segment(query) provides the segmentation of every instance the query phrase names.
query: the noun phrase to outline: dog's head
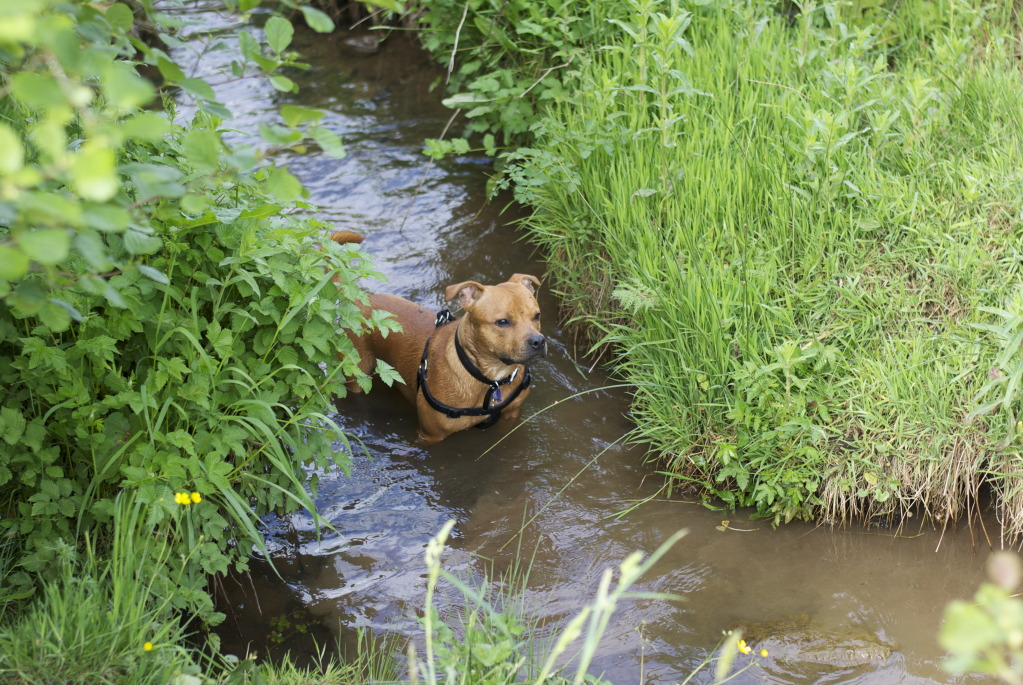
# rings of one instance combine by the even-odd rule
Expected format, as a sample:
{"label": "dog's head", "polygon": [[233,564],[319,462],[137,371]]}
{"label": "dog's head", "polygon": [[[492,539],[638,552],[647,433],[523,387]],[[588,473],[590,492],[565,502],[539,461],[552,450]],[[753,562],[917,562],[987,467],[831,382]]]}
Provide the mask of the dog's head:
{"label": "dog's head", "polygon": [[527,274],[515,274],[506,282],[486,287],[472,280],[448,286],[445,299],[457,302],[466,312],[465,319],[471,327],[472,343],[478,355],[487,355],[507,365],[527,363],[546,354],[547,344],[545,337],[540,333],[540,308],[534,295],[541,282],[534,276]]}

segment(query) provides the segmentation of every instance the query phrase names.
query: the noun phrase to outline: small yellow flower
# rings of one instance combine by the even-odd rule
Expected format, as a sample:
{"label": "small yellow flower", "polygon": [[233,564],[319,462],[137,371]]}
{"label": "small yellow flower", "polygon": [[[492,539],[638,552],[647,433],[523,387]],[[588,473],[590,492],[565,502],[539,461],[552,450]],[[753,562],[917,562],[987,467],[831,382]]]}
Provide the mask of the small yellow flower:
{"label": "small yellow flower", "polygon": [[200,493],[196,492],[192,492],[190,496],[190,498],[191,502],[195,503],[199,503],[201,501],[201,497]]}
{"label": "small yellow flower", "polygon": [[188,505],[192,502],[187,492],[176,492],[175,495],[175,502],[181,505]]}
{"label": "small yellow flower", "polygon": [[144,643],[143,647],[144,651],[150,651],[154,648],[151,642],[148,641]]}
{"label": "small yellow flower", "polygon": [[760,656],[765,658],[768,657],[768,650],[764,649],[763,648],[760,652]]}
{"label": "small yellow flower", "polygon": [[749,654],[751,652],[751,648],[747,644],[745,640],[740,639],[738,642],[738,649],[741,653],[745,654]]}

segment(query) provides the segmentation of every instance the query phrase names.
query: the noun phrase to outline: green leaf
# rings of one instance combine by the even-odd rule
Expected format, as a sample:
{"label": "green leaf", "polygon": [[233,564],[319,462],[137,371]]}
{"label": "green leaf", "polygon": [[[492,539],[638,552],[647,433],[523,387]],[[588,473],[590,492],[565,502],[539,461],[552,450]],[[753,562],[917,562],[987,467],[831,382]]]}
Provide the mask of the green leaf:
{"label": "green leaf", "polygon": [[105,17],[112,27],[124,33],[126,33],[132,29],[134,22],[134,17],[131,8],[122,3],[115,3],[105,10]]}
{"label": "green leaf", "polygon": [[279,74],[275,74],[270,76],[269,80],[273,88],[281,92],[297,92],[299,87],[290,79]]}
{"label": "green leaf", "polygon": [[281,126],[272,126],[260,123],[259,127],[260,137],[265,141],[274,145],[290,145],[299,142],[304,137],[300,131],[286,128]]}
{"label": "green leaf", "polygon": [[151,235],[147,235],[135,230],[130,229],[123,234],[125,248],[133,255],[141,255],[152,254],[158,251],[162,247],[163,242],[159,237]]}
{"label": "green leaf", "polygon": [[70,236],[67,230],[60,229],[45,229],[41,230],[23,232],[17,235],[18,244],[29,257],[43,264],[52,265],[60,262],[66,259],[69,251],[70,243]]}
{"label": "green leaf", "polygon": [[324,127],[317,126],[309,129],[308,133],[310,137],[318,143],[323,151],[331,157],[337,159],[343,158],[346,154],[346,150],[339,136],[334,132]]}
{"label": "green leaf", "polygon": [[276,199],[283,202],[287,202],[303,198],[307,194],[298,178],[293,175],[285,169],[274,167],[268,171],[265,184],[267,191]]}
{"label": "green leaf", "polygon": [[215,132],[208,129],[192,129],[186,133],[182,142],[182,149],[188,160],[199,173],[208,173],[218,169],[220,158],[220,141]]}
{"label": "green leaf", "polygon": [[379,358],[376,365],[376,372],[380,380],[390,388],[395,383],[403,384],[404,382],[400,374],[390,364]]}
{"label": "green leaf", "polygon": [[307,24],[312,30],[318,33],[330,33],[334,31],[335,27],[335,23],[327,14],[320,10],[303,4],[300,9]]}
{"label": "green leaf", "polygon": [[59,85],[53,77],[39,73],[27,71],[20,71],[10,77],[10,89],[15,98],[30,107],[41,109],[55,109],[67,107],[68,103]]}
{"label": "green leaf", "polygon": [[469,92],[458,93],[442,100],[442,104],[446,107],[454,109],[463,108],[469,105],[480,103],[492,102],[493,98],[481,94]]}
{"label": "green leaf", "polygon": [[171,83],[178,83],[186,79],[185,74],[177,64],[166,57],[161,56],[156,59],[156,65],[162,77],[167,81]]}
{"label": "green leaf", "polygon": [[127,138],[145,141],[156,141],[165,137],[171,130],[172,126],[165,116],[154,112],[143,112],[126,119],[121,125],[121,131]]}
{"label": "green leaf", "polygon": [[70,325],[71,321],[71,317],[68,311],[63,307],[49,300],[39,311],[38,316],[41,323],[55,333],[65,331]]}
{"label": "green leaf", "polygon": [[15,445],[19,443],[24,432],[26,421],[19,409],[11,407],[2,407],[0,410],[0,434],[7,443],[11,445]]}
{"label": "green leaf", "polygon": [[289,104],[286,104],[280,107],[280,115],[288,126],[293,128],[307,122],[318,121],[322,119],[326,114],[325,110]]}
{"label": "green leaf", "polygon": [[87,141],[72,161],[70,172],[73,185],[82,198],[102,203],[112,198],[120,188],[120,180],[116,173],[116,157],[113,150],[95,141]]}
{"label": "green leaf", "polygon": [[180,202],[182,211],[188,215],[198,215],[203,213],[209,206],[207,199],[199,195],[189,193],[183,196]]}
{"label": "green leaf", "polygon": [[117,289],[112,286],[108,285],[103,289],[103,295],[112,306],[123,309],[127,307],[127,304]]}
{"label": "green leaf", "polygon": [[1001,638],[1001,632],[997,623],[982,607],[964,602],[954,601],[947,606],[945,612],[945,620],[939,633],[939,642],[945,648],[951,651],[967,653],[976,653],[994,644],[998,644]]}
{"label": "green leaf", "polygon": [[29,258],[22,252],[11,247],[0,245],[0,280],[12,281],[22,277],[28,272],[29,264]]}
{"label": "green leaf", "polygon": [[21,140],[17,133],[11,127],[0,121],[0,174],[11,174],[22,168],[24,161],[24,151]]}
{"label": "green leaf", "polygon": [[123,207],[106,204],[87,203],[82,208],[82,220],[85,226],[103,232],[124,232],[131,222],[131,214]]}
{"label": "green leaf", "polygon": [[101,335],[93,337],[80,339],[75,343],[74,347],[82,351],[90,359],[100,362],[112,362],[117,352],[116,341],[108,335]]}
{"label": "green leaf", "polygon": [[279,214],[282,208],[280,205],[272,204],[265,204],[243,211],[238,218],[257,218],[259,219],[271,216],[275,216]]}
{"label": "green leaf", "polygon": [[268,20],[264,29],[268,44],[275,52],[279,53],[285,50],[291,42],[294,34],[294,28],[288,20],[278,16],[273,16]]}
{"label": "green leaf", "polygon": [[38,368],[50,369],[60,374],[66,373],[67,369],[66,353],[62,349],[47,346],[41,338],[22,338],[23,352],[29,357],[29,368],[33,369]]}
{"label": "green leaf", "polygon": [[84,320],[84,316],[72,305],[62,300],[55,298],[51,298],[50,302],[64,309],[73,320],[80,323]]}
{"label": "green leaf", "polygon": [[228,329],[222,328],[218,322],[212,322],[207,332],[207,338],[217,356],[221,359],[226,359],[231,356],[231,347],[234,341],[232,332]]}
{"label": "green leaf", "polygon": [[255,61],[256,58],[261,56],[261,51],[259,43],[253,35],[247,31],[241,31],[238,35],[239,46],[244,57],[249,60]]}
{"label": "green leaf", "polygon": [[153,267],[143,264],[139,264],[135,266],[142,274],[151,280],[166,285],[170,283],[169,278],[161,271]]}
{"label": "green leaf", "polygon": [[404,14],[405,10],[402,4],[399,0],[365,0],[366,4],[373,5],[397,14]]}
{"label": "green leaf", "polygon": [[94,231],[82,231],[77,234],[73,240],[76,251],[84,257],[92,269],[97,272],[106,270],[112,267],[106,245],[100,236]]}
{"label": "green leaf", "polygon": [[148,199],[160,197],[179,197],[184,194],[185,188],[180,183],[182,172],[172,167],[160,164],[127,164],[122,167],[122,171],[128,176],[135,185],[137,196],[141,199]]}
{"label": "green leaf", "polygon": [[178,81],[178,85],[187,93],[200,100],[212,101],[216,100],[215,92],[210,84],[205,80],[198,78],[183,78]]}
{"label": "green leaf", "polygon": [[155,95],[155,89],[151,83],[140,76],[130,64],[124,62],[114,61],[107,64],[104,69],[101,78],[102,89],[110,105],[114,106],[120,112],[129,112],[150,102]]}

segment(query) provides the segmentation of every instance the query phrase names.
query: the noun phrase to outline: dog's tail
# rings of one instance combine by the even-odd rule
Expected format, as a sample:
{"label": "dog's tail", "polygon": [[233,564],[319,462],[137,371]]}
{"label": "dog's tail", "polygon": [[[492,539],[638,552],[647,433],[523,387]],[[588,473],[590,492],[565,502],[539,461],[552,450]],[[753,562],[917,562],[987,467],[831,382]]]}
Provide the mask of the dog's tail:
{"label": "dog's tail", "polygon": [[329,236],[330,240],[340,244],[355,243],[362,243],[365,238],[361,235],[352,231],[345,230],[333,231]]}

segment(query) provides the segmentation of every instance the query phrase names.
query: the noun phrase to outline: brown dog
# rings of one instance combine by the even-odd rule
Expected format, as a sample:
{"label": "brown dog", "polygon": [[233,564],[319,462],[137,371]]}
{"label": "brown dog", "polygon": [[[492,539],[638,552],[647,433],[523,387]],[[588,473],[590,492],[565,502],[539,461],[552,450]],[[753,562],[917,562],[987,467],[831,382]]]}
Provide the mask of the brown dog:
{"label": "brown dog", "polygon": [[[359,369],[368,374],[374,369],[378,358],[393,366],[404,381],[401,391],[417,408],[420,441],[428,445],[436,443],[453,433],[477,425],[490,425],[499,419],[511,422],[519,418],[522,404],[529,392],[530,377],[528,363],[546,354],[546,340],[540,332],[540,310],[534,295],[541,282],[530,274],[515,274],[507,282],[489,286],[469,281],[448,286],[445,295],[447,301],[456,301],[466,313],[458,320],[445,311],[436,315],[402,298],[390,295],[369,295],[370,305],[364,311],[381,309],[390,312],[402,326],[402,332],[383,336],[376,330],[352,339],[360,355]],[[338,243],[361,242],[362,237],[352,232],[338,230],[329,237]],[[350,380],[347,385],[350,390],[358,392],[358,385]]]}

